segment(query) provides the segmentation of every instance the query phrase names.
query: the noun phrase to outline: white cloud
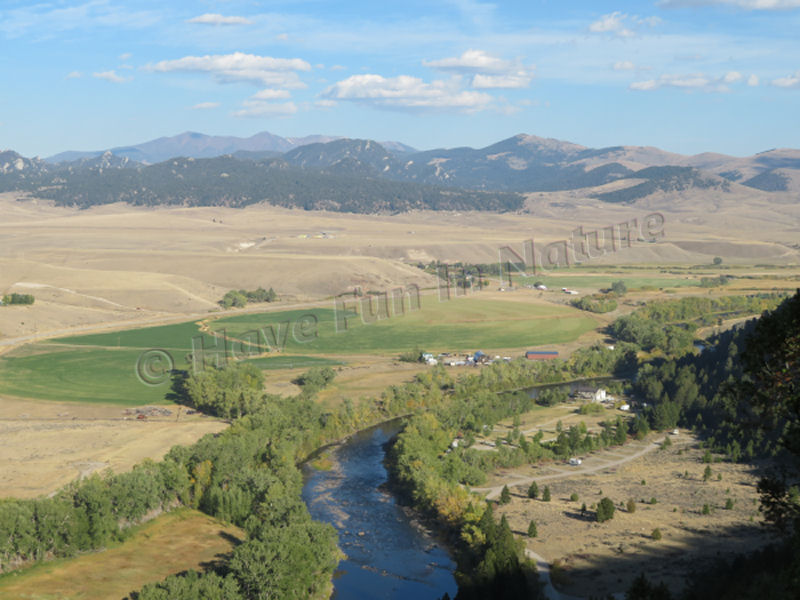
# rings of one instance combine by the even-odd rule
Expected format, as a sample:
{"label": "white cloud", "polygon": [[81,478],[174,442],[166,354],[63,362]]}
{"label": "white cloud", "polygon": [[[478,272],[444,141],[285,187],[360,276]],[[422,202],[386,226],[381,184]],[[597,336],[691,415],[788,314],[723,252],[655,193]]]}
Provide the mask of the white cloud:
{"label": "white cloud", "polygon": [[190,108],[193,110],[204,110],[218,108],[221,104],[218,102],[203,102],[196,104]]}
{"label": "white cloud", "polygon": [[264,89],[251,96],[252,99],[263,100],[285,99],[290,97],[290,93],[288,90],[274,89]]}
{"label": "white cloud", "polygon": [[628,18],[627,14],[616,11],[612,13],[604,15],[598,20],[590,24],[589,31],[596,33],[609,33],[621,37],[632,37],[635,33],[625,26],[625,22]]}
{"label": "white cloud", "polygon": [[193,24],[204,24],[217,26],[224,25],[247,25],[252,24],[252,21],[244,17],[238,16],[224,16],[220,14],[211,13],[207,13],[187,20],[186,22]]}
{"label": "white cloud", "polygon": [[717,92],[727,92],[731,91],[729,84],[741,81],[744,77],[736,71],[731,71],[720,77],[712,77],[702,73],[684,74],[664,74],[657,78],[633,83],[628,88],[632,90],[643,91],[649,91],[661,88],[672,88],[690,91]]}
{"label": "white cloud", "polygon": [[122,83],[129,80],[128,79],[120,76],[113,70],[107,70],[109,71],[97,72],[92,74],[93,77],[114,83]]}
{"label": "white cloud", "polygon": [[129,53],[124,53],[118,56],[119,59],[124,61],[129,59],[132,57],[132,53],[131,53],[127,52]]}
{"label": "white cloud", "polygon": [[81,78],[83,74],[79,71],[73,71],[68,74],[67,73],[66,79],[74,79]]}
{"label": "white cloud", "polygon": [[613,69],[619,71],[624,71],[635,70],[636,66],[633,62],[629,61],[619,61],[613,64]]}
{"label": "white cloud", "polygon": [[786,89],[800,89],[800,70],[790,76],[778,78],[773,80],[772,83],[774,86]]}
{"label": "white cloud", "polygon": [[346,70],[346,67],[342,65],[337,64],[330,67],[331,72],[332,71]]}
{"label": "white cloud", "polygon": [[466,50],[460,57],[453,57],[429,61],[423,60],[423,65],[442,71],[469,74],[474,74],[471,83],[472,87],[479,89],[512,88],[523,88],[528,86],[533,77],[533,68],[522,65],[519,61],[509,61],[491,55],[481,50]]}
{"label": "white cloud", "polygon": [[643,17],[636,15],[629,15],[620,11],[616,11],[602,16],[596,21],[592,22],[589,26],[589,31],[593,33],[603,33],[622,38],[630,38],[636,36],[636,29],[643,27],[655,27],[663,21],[657,16]]}
{"label": "white cloud", "polygon": [[260,100],[245,100],[242,104],[243,108],[231,114],[236,117],[246,117],[255,118],[260,117],[289,116],[297,112],[297,107],[293,102],[279,103],[273,103]]}
{"label": "white cloud", "polygon": [[515,89],[528,87],[533,75],[523,69],[514,74],[494,75],[477,74],[472,78],[471,86],[477,89]]}
{"label": "white cloud", "polygon": [[284,33],[280,34],[278,34],[275,39],[279,41],[288,41],[289,37],[288,34]]}
{"label": "white cloud", "polygon": [[146,70],[158,72],[198,72],[211,74],[221,83],[249,82],[272,87],[289,88],[305,88],[305,84],[299,78],[297,71],[308,71],[312,68],[309,63],[299,58],[288,59],[254,55],[237,52],[232,54],[222,55],[188,56],[179,59],[162,61],[146,66]]}
{"label": "white cloud", "polygon": [[463,90],[460,86],[460,77],[449,80],[437,80],[427,83],[420,78],[404,75],[388,78],[375,74],[353,75],[329,87],[323,94],[326,98],[338,100],[348,100],[386,108],[419,110],[442,109],[452,109],[468,112],[473,112],[490,108],[493,102],[492,96],[481,92]]}
{"label": "white cloud", "polygon": [[423,60],[423,65],[443,71],[472,72],[502,72],[507,70],[513,66],[511,62],[489,55],[485,51],[469,49],[460,56],[429,61]]}
{"label": "white cloud", "polygon": [[333,100],[327,99],[320,99],[315,102],[314,105],[321,108],[329,108],[333,107],[337,105],[337,102]]}
{"label": "white cloud", "polygon": [[697,6],[711,6],[720,5],[733,6],[747,10],[783,10],[796,8],[800,8],[800,0],[662,0],[658,5],[668,8],[688,7]]}
{"label": "white cloud", "polygon": [[752,74],[748,77],[747,84],[747,85],[751,87],[755,87],[759,85],[760,81],[758,76],[754,74]]}

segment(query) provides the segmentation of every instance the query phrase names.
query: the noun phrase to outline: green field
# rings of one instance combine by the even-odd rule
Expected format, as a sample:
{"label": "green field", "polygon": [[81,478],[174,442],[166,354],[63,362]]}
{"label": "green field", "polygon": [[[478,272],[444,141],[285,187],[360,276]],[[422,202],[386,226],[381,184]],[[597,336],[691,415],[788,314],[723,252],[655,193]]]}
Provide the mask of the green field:
{"label": "green field", "polygon": [[[422,310],[366,324],[351,310],[346,311],[347,330],[336,332],[334,307],[243,315],[218,319],[209,324],[218,335],[224,329],[229,349],[265,370],[273,370],[344,364],[348,355],[367,354],[395,356],[399,353],[417,348],[433,351],[457,351],[494,350],[531,347],[571,341],[598,325],[591,316],[570,307],[469,297],[440,302],[434,297],[424,297]],[[205,364],[215,364],[214,348],[223,347],[218,340],[200,333],[197,322],[179,324],[92,335],[68,337],[22,347],[0,358],[0,393],[36,399],[118,404],[125,406],[166,403],[170,389],[169,368],[190,370],[193,341],[202,336]],[[317,336],[309,341],[303,339],[302,324],[313,324]],[[276,346],[282,351],[263,356],[265,349]],[[240,342],[249,339],[258,347]],[[355,307],[351,299],[347,307]]]}
{"label": "green field", "polygon": [[[241,340],[254,339],[259,331],[272,329],[275,340],[282,341],[285,333],[285,349],[293,353],[321,354],[332,357],[350,354],[392,354],[417,348],[433,351],[466,351],[523,348],[571,341],[597,326],[597,322],[585,313],[566,306],[498,300],[486,300],[475,297],[454,299],[445,303],[428,296],[423,298],[422,310],[395,315],[390,313],[390,318],[367,323],[351,311],[347,311],[347,329],[337,331],[335,308],[250,314],[220,319],[210,324],[213,331],[225,330],[227,337]],[[317,335],[312,341],[303,341],[293,334],[297,323],[310,314],[317,320]],[[347,307],[353,307],[354,301],[349,299]]]}
{"label": "green field", "polygon": [[561,274],[557,272],[529,277],[516,276],[512,277],[515,286],[526,286],[541,281],[550,289],[558,290],[563,287],[587,292],[611,287],[612,282],[622,280],[630,290],[647,286],[655,288],[698,287],[700,282],[696,279],[686,279],[686,275],[681,276],[669,275],[658,276],[654,275],[650,276],[630,275],[624,272],[617,275],[572,274]]}

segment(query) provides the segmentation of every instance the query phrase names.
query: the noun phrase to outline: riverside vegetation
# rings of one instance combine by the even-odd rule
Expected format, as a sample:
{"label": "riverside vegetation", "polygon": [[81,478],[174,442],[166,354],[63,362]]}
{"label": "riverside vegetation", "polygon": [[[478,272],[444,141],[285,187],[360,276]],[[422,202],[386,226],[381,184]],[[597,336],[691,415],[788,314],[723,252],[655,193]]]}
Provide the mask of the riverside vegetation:
{"label": "riverside vegetation", "polygon": [[[312,372],[298,379],[304,390],[294,398],[264,394],[262,372],[245,362],[174,378],[175,399],[210,413],[236,417],[228,430],[187,447],[174,447],[161,462],[145,461],[129,473],[96,475],[69,485],[51,498],[0,502],[0,569],[7,571],[29,562],[100,549],[113,540],[124,539],[129,527],[179,505],[191,506],[243,528],[248,538],[214,569],[201,573],[184,573],[147,586],[131,596],[139,600],[197,598],[326,597],[330,592],[330,580],[340,556],[333,527],[313,521],[300,497],[302,482],[297,464],[317,448],[357,430],[399,415],[412,415],[388,456],[393,478],[415,506],[429,514],[454,535],[458,564],[459,598],[536,596],[535,574],[505,521],[495,522],[491,505],[463,487],[480,483],[487,469],[622,442],[644,424],[660,429],[691,422],[706,435],[709,445],[729,447],[733,458],[736,440],[753,440],[753,455],[782,454],[794,470],[791,477],[763,479],[761,486],[765,515],[787,536],[785,558],[771,563],[764,557],[743,558],[760,569],[753,581],[788,591],[800,570],[796,525],[800,520],[800,503],[794,484],[800,447],[798,364],[800,347],[800,292],[760,319],[711,339],[714,350],[659,359],[641,367],[636,389],[654,404],[638,421],[608,423],[596,437],[573,427],[549,443],[514,435],[491,456],[469,448],[469,438],[507,417],[530,410],[534,401],[520,389],[533,385],[636,370],[638,345],[619,343],[612,351],[600,345],[575,351],[568,361],[498,363],[455,379],[441,366],[418,374],[412,382],[387,389],[378,400],[345,403],[329,412],[314,401],[314,392],[331,381],[330,371]],[[463,433],[466,444],[451,448],[457,433]],[[683,319],[700,317],[684,306]],[[706,589],[711,583],[698,581],[692,589]],[[714,581],[721,590],[729,580]],[[755,582],[744,587],[756,593]]]}

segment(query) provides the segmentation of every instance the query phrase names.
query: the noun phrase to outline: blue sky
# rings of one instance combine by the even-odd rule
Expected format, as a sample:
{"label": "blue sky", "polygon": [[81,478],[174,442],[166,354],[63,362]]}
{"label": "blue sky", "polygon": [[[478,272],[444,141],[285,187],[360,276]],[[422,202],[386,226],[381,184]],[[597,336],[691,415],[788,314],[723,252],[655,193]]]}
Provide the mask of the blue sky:
{"label": "blue sky", "polygon": [[625,144],[650,145],[681,153],[720,152],[742,156],[775,147],[800,147],[800,0],[519,1],[440,0],[389,2],[302,0],[157,1],[115,0],[0,1],[0,147],[43,157],[68,149],[91,150],[136,143],[189,130],[211,134],[246,136],[265,130],[284,136],[319,134],[401,141],[421,149],[461,146],[481,147],[522,132],[596,147]]}

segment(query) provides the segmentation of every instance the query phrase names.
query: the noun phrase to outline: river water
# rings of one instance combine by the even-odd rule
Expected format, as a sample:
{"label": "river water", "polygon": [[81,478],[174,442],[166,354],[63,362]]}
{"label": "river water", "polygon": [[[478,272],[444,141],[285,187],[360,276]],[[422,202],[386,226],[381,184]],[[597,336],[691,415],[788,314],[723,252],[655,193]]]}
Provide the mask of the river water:
{"label": "river water", "polygon": [[385,454],[384,446],[399,430],[399,425],[393,423],[376,427],[352,436],[348,441],[332,450],[333,468],[328,471],[317,471],[306,464],[303,497],[313,518],[330,523],[338,530],[340,548],[348,557],[340,563],[334,578],[334,599],[341,600],[390,599],[435,600],[447,592],[452,599],[458,590],[453,575],[456,565],[446,550],[437,540],[412,524],[412,520],[397,504],[393,496],[381,487],[389,479],[383,461]]}

